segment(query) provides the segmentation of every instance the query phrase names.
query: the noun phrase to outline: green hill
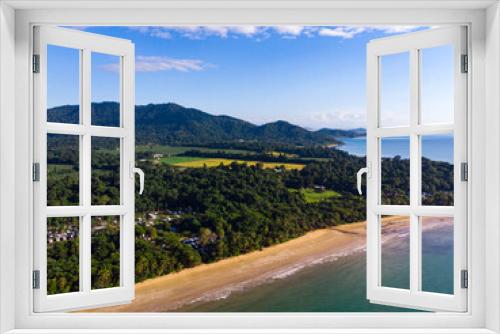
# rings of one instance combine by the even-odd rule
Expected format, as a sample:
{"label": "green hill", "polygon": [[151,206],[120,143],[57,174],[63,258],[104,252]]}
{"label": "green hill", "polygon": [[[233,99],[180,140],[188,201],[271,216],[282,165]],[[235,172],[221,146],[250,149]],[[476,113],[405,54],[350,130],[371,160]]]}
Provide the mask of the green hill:
{"label": "green hill", "polygon": [[[336,137],[347,137],[353,135],[349,130],[338,130],[324,129],[317,131],[311,131],[284,121],[277,121],[259,126],[237,118],[221,115],[213,115],[194,108],[187,108],[174,103],[167,103],[163,104],[152,104],[136,106],[136,140],[138,144],[183,145],[191,145],[237,141],[257,141],[283,143],[297,145],[318,145],[339,143]],[[115,102],[92,103],[92,123],[96,125],[117,125],[119,105]],[[67,105],[52,108],[48,110],[48,120],[52,122],[77,123],[78,119],[78,106],[72,105]]]}

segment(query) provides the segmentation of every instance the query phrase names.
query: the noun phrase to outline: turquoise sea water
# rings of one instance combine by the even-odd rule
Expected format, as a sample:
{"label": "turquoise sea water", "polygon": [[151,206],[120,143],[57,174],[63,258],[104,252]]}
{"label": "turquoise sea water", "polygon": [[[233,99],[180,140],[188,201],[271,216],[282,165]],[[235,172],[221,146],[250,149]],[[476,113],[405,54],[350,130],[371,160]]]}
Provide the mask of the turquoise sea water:
{"label": "turquoise sea water", "polygon": [[235,292],[224,299],[191,305],[184,308],[180,311],[208,312],[344,312],[406,311],[401,309],[373,304],[366,300],[366,254],[362,252],[340,258],[334,262],[319,264],[302,270],[286,278],[278,279],[253,288],[246,289],[239,292]]}
{"label": "turquoise sea water", "polygon": [[[177,311],[194,312],[393,312],[416,311],[407,309],[384,306],[370,303],[366,298],[366,255],[363,249],[350,255],[340,257],[334,261],[314,265],[298,271],[286,277],[273,280],[255,287],[234,292],[220,299],[192,304],[184,307]],[[451,293],[453,260],[452,253],[452,224],[428,231],[423,239],[423,286],[425,290],[446,293]],[[408,243],[396,240],[383,249],[387,252],[383,259],[387,264],[383,272],[385,283],[398,285],[408,277],[409,266],[408,259]]]}

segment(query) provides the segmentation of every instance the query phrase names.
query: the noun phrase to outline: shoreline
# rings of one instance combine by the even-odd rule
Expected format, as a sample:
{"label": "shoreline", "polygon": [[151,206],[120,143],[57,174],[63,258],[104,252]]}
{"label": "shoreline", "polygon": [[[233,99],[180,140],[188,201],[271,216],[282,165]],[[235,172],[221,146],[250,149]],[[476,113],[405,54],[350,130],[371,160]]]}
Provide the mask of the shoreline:
{"label": "shoreline", "polygon": [[[366,231],[366,222],[339,225],[334,227],[311,231],[300,237],[257,251],[225,259],[209,264],[203,264],[177,272],[144,281],[135,285],[135,298],[131,303],[117,306],[94,309],[86,312],[174,312],[178,309],[191,304],[211,301],[228,297],[231,293],[254,287],[278,279],[283,279],[307,267],[326,262],[361,251],[365,251]],[[384,219],[384,228],[388,233],[383,243],[408,232],[408,217],[393,217]],[[444,219],[434,219],[435,224],[427,224],[426,229],[441,225]]]}

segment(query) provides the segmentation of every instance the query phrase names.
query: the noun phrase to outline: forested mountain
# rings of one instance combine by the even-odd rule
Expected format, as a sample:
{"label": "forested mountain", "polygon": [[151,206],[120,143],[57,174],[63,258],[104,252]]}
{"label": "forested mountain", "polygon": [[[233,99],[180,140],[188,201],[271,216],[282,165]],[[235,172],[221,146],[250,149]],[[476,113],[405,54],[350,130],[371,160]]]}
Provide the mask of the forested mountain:
{"label": "forested mountain", "polygon": [[[284,121],[278,121],[261,125],[256,125],[243,120],[228,116],[218,116],[209,114],[197,109],[185,107],[172,103],[152,104],[136,106],[136,140],[138,144],[185,145],[195,145],[219,142],[244,141],[260,141],[282,143],[298,145],[318,145],[339,143],[336,137],[350,137],[364,134],[360,129],[350,130],[340,130],[324,129],[317,131],[311,131]],[[97,125],[118,125],[118,115],[119,105],[115,102],[92,103],[92,124]],[[48,120],[52,122],[78,123],[78,105],[67,105],[52,108],[48,110]]]}

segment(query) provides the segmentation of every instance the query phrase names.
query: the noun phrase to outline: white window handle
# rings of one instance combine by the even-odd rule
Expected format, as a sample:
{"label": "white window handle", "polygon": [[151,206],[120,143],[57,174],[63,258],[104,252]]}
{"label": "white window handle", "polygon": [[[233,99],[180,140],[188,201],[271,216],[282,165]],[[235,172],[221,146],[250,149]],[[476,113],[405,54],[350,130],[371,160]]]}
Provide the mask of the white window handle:
{"label": "white window handle", "polygon": [[137,174],[139,175],[139,185],[140,183],[139,195],[142,195],[144,189],[144,185],[145,175],[143,171],[139,168],[135,167],[135,163],[131,161],[130,166],[130,177],[133,178],[134,178],[136,173]]}
{"label": "white window handle", "polygon": [[365,168],[361,168],[357,173],[357,189],[359,194],[362,195],[362,175],[366,173],[367,175],[369,170],[368,167],[363,167]]}

